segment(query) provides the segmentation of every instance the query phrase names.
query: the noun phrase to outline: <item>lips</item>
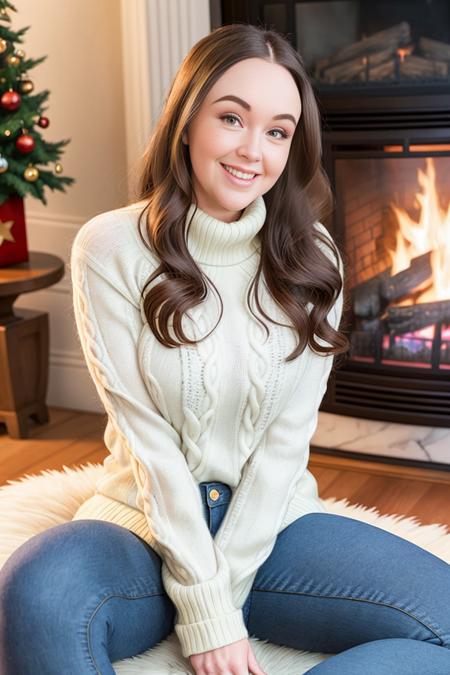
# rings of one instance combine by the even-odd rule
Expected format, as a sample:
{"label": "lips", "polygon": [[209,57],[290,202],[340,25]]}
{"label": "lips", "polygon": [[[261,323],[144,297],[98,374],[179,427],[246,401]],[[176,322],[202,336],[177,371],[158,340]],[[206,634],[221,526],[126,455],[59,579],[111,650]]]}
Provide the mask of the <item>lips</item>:
{"label": "lips", "polygon": [[221,163],[222,166],[226,169],[227,166],[240,172],[250,174],[254,174],[254,178],[255,177],[261,174],[253,170],[249,169],[242,168],[231,164],[227,164]]}
{"label": "lips", "polygon": [[253,185],[253,184],[257,179],[260,174],[256,174],[250,179],[245,179],[239,178],[228,171],[222,163],[220,163],[221,166],[228,181],[236,187],[240,187],[247,188]]}

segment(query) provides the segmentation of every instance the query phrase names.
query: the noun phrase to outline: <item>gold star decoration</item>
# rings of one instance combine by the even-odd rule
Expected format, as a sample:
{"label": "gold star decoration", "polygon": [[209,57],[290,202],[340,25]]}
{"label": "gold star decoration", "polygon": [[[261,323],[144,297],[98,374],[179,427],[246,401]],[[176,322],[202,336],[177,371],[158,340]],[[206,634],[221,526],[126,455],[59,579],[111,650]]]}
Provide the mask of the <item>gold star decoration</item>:
{"label": "gold star decoration", "polygon": [[8,241],[15,242],[15,240],[11,232],[11,229],[14,224],[13,220],[4,222],[0,221],[0,245],[2,245],[4,240]]}

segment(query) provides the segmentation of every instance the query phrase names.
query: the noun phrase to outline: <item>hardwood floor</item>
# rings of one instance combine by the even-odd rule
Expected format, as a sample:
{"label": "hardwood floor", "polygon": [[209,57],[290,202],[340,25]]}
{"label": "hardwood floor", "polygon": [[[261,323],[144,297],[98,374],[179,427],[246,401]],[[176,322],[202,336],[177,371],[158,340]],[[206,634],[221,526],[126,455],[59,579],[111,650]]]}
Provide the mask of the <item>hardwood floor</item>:
{"label": "hardwood floor", "polygon": [[[339,499],[347,498],[349,502],[377,508],[381,513],[414,516],[423,524],[442,523],[450,529],[450,472],[387,464],[359,459],[338,458],[312,451],[309,468],[318,481],[320,496],[325,499],[331,497]],[[45,469],[60,469],[64,465],[68,467],[93,462],[101,462],[107,454],[103,441],[103,434],[106,423],[106,415],[81,412],[53,407],[49,409],[50,423],[43,426],[33,425],[28,439],[14,440],[7,435],[4,426],[0,424],[0,485],[25,475],[39,473]]]}

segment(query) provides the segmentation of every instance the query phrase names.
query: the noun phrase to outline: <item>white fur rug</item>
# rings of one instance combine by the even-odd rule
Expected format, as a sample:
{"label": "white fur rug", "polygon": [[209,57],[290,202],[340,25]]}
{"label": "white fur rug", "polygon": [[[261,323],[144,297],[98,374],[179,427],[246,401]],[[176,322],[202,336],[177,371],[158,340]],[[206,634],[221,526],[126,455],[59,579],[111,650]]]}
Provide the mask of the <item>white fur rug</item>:
{"label": "white fur rug", "polygon": [[[53,526],[70,520],[80,504],[94,492],[96,480],[102,475],[103,467],[99,464],[87,464],[79,468],[71,469],[64,467],[63,471],[47,470],[38,475],[25,476],[0,488],[0,568],[14,550],[33,535]],[[413,542],[450,563],[450,535],[443,524],[421,525],[417,519],[400,515],[381,516],[376,509],[349,504],[348,500],[327,499],[323,501],[329,512],[351,517],[377,526]],[[182,656],[175,633],[171,633],[163,642],[139,656],[114,663],[114,669],[118,675],[184,675],[193,673],[189,661]],[[274,645],[265,641],[250,638],[257,660],[268,675],[300,675],[331,655],[299,651]]]}

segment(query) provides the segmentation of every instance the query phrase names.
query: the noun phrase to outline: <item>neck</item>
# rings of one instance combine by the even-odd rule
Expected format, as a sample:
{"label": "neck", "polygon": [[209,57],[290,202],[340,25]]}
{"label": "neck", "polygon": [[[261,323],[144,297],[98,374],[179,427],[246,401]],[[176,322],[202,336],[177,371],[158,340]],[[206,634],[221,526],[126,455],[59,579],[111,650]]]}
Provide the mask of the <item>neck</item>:
{"label": "neck", "polygon": [[262,196],[258,196],[242,212],[238,220],[229,223],[211,216],[191,202],[187,214],[186,221],[189,228],[187,235],[188,248],[196,262],[218,266],[236,264],[246,259],[255,253],[259,244],[258,234],[264,224],[266,215],[266,206]]}

